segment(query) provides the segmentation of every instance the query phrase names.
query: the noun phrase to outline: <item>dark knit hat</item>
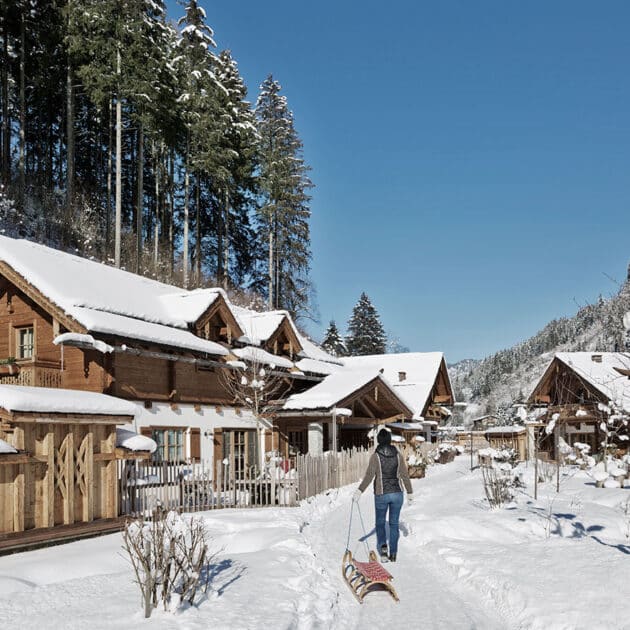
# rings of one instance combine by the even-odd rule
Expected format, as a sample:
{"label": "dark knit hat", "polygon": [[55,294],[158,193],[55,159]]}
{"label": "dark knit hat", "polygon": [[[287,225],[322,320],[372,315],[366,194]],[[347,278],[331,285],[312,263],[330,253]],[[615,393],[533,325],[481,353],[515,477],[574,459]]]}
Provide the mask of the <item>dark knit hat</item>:
{"label": "dark knit hat", "polygon": [[385,429],[382,429],[378,432],[377,437],[377,441],[379,445],[390,445],[391,443],[391,432]]}

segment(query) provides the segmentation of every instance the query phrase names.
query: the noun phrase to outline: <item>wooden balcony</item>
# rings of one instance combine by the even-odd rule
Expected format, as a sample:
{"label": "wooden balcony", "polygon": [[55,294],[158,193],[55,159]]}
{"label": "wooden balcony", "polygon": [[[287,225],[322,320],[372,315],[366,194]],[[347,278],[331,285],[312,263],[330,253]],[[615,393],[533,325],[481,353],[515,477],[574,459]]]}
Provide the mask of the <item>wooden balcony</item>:
{"label": "wooden balcony", "polygon": [[0,384],[12,384],[16,385],[58,388],[62,388],[62,377],[61,362],[48,360],[34,359],[32,360],[19,360],[14,363],[6,364],[0,366]]}

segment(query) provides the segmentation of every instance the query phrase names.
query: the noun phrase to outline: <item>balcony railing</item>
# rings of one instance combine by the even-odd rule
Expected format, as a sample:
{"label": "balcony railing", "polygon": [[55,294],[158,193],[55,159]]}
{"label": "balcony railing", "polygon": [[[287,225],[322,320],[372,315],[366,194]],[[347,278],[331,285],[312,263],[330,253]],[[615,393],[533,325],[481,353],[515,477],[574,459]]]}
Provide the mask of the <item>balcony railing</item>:
{"label": "balcony railing", "polygon": [[30,360],[17,360],[16,362],[4,364],[0,366],[0,384],[12,384],[17,385],[56,388],[62,387],[62,376],[61,363],[57,361],[34,359]]}

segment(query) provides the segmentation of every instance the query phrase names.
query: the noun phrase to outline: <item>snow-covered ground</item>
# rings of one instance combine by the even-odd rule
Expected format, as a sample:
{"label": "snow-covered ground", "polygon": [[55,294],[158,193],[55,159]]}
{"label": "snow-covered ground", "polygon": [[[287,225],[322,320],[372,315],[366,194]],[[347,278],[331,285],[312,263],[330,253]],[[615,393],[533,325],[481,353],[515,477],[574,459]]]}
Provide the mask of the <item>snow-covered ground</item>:
{"label": "snow-covered ground", "polygon": [[[0,628],[154,628],[158,629],[245,628],[301,629],[320,628],[461,628],[612,629],[630,628],[630,600],[627,581],[630,576],[630,489],[597,489],[585,472],[563,477],[560,495],[555,495],[553,483],[541,486],[537,503],[533,500],[529,485],[508,508],[488,510],[479,470],[470,473],[465,455],[451,464],[429,468],[427,479],[414,480],[416,503],[403,508],[399,562],[389,565],[401,601],[397,604],[385,593],[373,593],[359,606],[341,578],[340,567],[346,539],[352,486],[290,508],[215,511],[204,515],[219,553],[213,572],[212,592],[199,606],[174,614],[156,610],[150,620],[143,619],[139,595],[122,552],[120,534],[0,558]],[[372,496],[366,491],[360,504],[369,530],[373,523]],[[351,547],[361,554],[360,527],[355,518]],[[531,468],[524,471],[525,480],[531,480]],[[368,540],[374,545],[373,531]]]}

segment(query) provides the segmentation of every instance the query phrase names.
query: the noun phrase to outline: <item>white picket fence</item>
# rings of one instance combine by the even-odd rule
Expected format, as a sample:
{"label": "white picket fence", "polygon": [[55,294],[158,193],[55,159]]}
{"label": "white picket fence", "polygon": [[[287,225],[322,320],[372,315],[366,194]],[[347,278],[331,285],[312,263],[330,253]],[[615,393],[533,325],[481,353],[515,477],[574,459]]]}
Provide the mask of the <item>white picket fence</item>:
{"label": "white picket fence", "polygon": [[293,460],[269,463],[261,475],[254,467],[240,469],[232,464],[217,462],[215,468],[202,460],[193,460],[187,463],[155,462],[139,460],[120,461],[118,468],[119,514],[150,518],[155,510],[176,510],[182,512],[192,512],[226,508],[241,508],[271,506],[295,506],[301,500],[333,488],[358,481],[365,471],[370,453],[362,448],[336,453],[329,452],[319,456],[302,455]]}

